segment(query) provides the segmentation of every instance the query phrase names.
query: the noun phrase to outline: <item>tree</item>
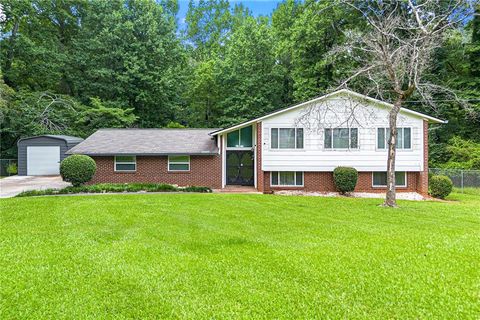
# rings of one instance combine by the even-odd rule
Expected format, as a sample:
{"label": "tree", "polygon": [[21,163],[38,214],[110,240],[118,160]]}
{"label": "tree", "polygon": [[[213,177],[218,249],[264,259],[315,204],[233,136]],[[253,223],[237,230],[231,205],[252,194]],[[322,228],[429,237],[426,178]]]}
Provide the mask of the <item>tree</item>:
{"label": "tree", "polygon": [[222,62],[220,78],[220,85],[222,96],[219,106],[223,113],[216,122],[220,125],[230,125],[236,122],[242,121],[260,116],[282,106],[281,100],[282,82],[281,70],[277,65],[274,53],[274,42],[267,18],[258,18],[248,17],[240,27],[234,31],[225,45],[225,56]]}
{"label": "tree", "polygon": [[219,82],[220,66],[220,59],[213,57],[208,60],[197,62],[193,69],[193,73],[190,79],[187,102],[189,103],[189,114],[187,118],[189,122],[201,127],[211,127],[215,126],[215,122],[222,114],[219,105],[221,97],[220,93],[221,91]]}
{"label": "tree", "polygon": [[230,5],[228,0],[202,0],[198,1],[190,0],[186,20],[187,24],[186,35],[187,42],[195,47],[193,53],[195,59],[202,60],[207,59],[213,55],[218,55],[226,39],[232,25],[232,18],[230,10]]}
{"label": "tree", "polygon": [[134,108],[127,108],[127,109],[116,106],[112,103],[106,103],[97,98],[91,98],[91,107],[85,107],[84,110],[79,112],[75,125],[82,129],[84,136],[88,136],[100,128],[126,128],[131,126],[139,118],[133,114]]}
{"label": "tree", "polygon": [[131,113],[132,109],[119,108],[111,103],[105,104],[98,99],[92,99],[91,105],[84,105],[67,95],[61,95],[48,92],[32,92],[25,90],[15,91],[0,82],[0,118],[1,124],[0,133],[1,137],[0,142],[1,157],[14,157],[16,153],[16,143],[19,138],[35,135],[48,134],[64,134],[83,137],[87,137],[97,129],[109,127],[130,127],[137,118]]}
{"label": "tree", "polygon": [[352,82],[363,80],[362,84],[366,87],[365,94],[372,94],[383,100],[393,100],[393,107],[389,113],[389,119],[390,135],[388,141],[387,179],[387,192],[384,206],[396,207],[395,178],[395,166],[397,131],[397,120],[399,112],[409,98],[416,94],[424,103],[434,107],[436,105],[435,98],[440,94],[456,99],[455,93],[450,89],[431,82],[425,76],[428,69],[431,65],[433,54],[443,43],[448,31],[454,28],[471,16],[471,9],[466,1],[461,0],[445,2],[408,0],[408,2],[361,2],[341,1],[340,5],[350,7],[359,12],[365,17],[369,27],[368,32],[346,32],[347,40],[345,45],[334,48],[334,54],[348,54],[359,66],[349,77],[342,81],[341,86],[346,86]]}
{"label": "tree", "polygon": [[153,0],[135,1],[112,0],[91,2],[82,19],[82,31],[74,40],[73,50],[77,53],[70,58],[75,68],[71,74],[76,94],[82,102],[87,103],[91,97],[98,97],[104,101],[113,101],[118,105],[134,108],[134,113],[139,117],[138,125],[142,127],[161,127],[173,118],[178,106],[184,104],[183,95],[185,87],[186,58],[185,52],[176,36],[174,23],[169,13],[165,13],[162,5]]}
{"label": "tree", "polygon": [[293,80],[293,97],[296,102],[310,99],[327,90],[335,81],[349,66],[345,60],[334,63],[329,57],[329,52],[336,46],[345,42],[345,36],[342,32],[342,29],[359,30],[365,23],[359,18],[359,14],[347,6],[332,6],[330,1],[307,0],[298,10],[292,3],[290,9],[296,16],[291,23],[291,30],[286,34],[290,36],[288,43],[283,52],[287,51],[291,57],[291,76]]}

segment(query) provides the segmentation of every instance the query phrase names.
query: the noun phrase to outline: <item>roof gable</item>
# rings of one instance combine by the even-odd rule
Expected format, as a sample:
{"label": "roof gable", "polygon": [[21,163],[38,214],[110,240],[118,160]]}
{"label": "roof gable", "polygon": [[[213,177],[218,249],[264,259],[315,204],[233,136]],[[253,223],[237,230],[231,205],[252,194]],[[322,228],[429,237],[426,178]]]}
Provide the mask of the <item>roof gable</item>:
{"label": "roof gable", "polygon": [[[358,99],[369,102],[369,103],[384,107],[389,109],[393,108],[393,104],[388,103],[347,89],[343,89],[318,97],[289,107],[288,107],[272,112],[261,117],[257,118],[232,126],[228,128],[218,130],[211,133],[212,135],[216,135],[227,132],[232,131],[237,129],[263,120],[277,115],[283,113],[291,111],[300,108],[305,107],[311,104],[316,103],[327,100],[333,98],[337,96],[346,95],[353,98]],[[403,114],[408,115],[415,117],[422,118],[434,123],[446,123],[446,121],[433,117],[405,108],[401,108],[400,112]]]}

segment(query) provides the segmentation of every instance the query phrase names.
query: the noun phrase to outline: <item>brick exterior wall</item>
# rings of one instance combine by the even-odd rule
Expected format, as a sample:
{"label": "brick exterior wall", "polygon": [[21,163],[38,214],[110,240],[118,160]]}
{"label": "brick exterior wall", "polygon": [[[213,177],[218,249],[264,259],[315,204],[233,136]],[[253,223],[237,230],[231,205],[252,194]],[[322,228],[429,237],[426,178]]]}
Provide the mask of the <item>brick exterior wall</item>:
{"label": "brick exterior wall", "polygon": [[89,182],[90,184],[103,183],[159,183],[176,184],[180,186],[205,186],[216,189],[221,188],[222,167],[221,155],[213,156],[190,156],[190,171],[186,172],[168,172],[168,156],[137,156],[137,170],[134,172],[114,172],[114,157],[93,157],[97,165],[97,169],[93,179]]}
{"label": "brick exterior wall", "polygon": [[418,192],[423,195],[428,195],[428,167],[429,169],[428,162],[429,158],[428,135],[428,121],[424,119],[423,124],[423,133],[424,139],[423,143],[424,151],[424,169],[421,173],[420,171],[418,178],[419,178],[418,182],[417,191]]}
{"label": "brick exterior wall", "polygon": [[267,172],[262,171],[261,167],[262,159],[262,123],[258,121],[256,130],[257,134],[256,145],[256,153],[257,185],[257,189],[259,192],[263,192],[265,193],[269,191],[264,189],[266,186],[265,183],[268,179],[269,182],[269,176],[264,175],[269,173]]}
{"label": "brick exterior wall", "polygon": [[[266,179],[263,192],[268,193],[278,190],[300,190],[310,192],[334,192],[336,191],[333,179],[333,172],[304,172],[304,187],[298,187],[293,186],[289,187],[278,187],[270,185],[270,173],[265,171],[264,175]],[[358,180],[356,185],[355,192],[383,193],[386,192],[386,187],[372,187],[372,172],[359,172]],[[419,172],[407,172],[407,187],[397,187],[397,192],[416,192],[417,190]]]}

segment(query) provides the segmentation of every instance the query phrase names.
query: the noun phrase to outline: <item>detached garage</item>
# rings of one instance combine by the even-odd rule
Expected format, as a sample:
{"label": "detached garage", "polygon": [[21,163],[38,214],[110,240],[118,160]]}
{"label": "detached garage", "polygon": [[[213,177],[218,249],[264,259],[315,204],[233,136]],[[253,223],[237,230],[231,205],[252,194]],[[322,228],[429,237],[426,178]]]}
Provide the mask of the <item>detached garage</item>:
{"label": "detached garage", "polygon": [[18,175],[24,176],[47,175],[58,175],[60,162],[66,157],[66,151],[83,141],[83,139],[78,137],[59,135],[44,135],[20,139],[17,144],[18,148]]}

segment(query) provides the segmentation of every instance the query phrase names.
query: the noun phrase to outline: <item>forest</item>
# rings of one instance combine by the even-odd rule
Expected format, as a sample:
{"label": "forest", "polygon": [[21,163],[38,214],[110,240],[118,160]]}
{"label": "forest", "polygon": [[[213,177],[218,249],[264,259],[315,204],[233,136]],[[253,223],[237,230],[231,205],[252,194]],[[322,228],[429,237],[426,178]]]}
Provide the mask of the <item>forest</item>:
{"label": "forest", "polygon": [[[223,0],[208,0],[190,1],[184,27],[180,27],[177,15],[179,7],[177,0],[3,0],[0,21],[0,152],[0,158],[16,158],[16,141],[21,137],[50,133],[86,137],[99,128],[110,127],[160,128],[165,127],[225,127],[329,92],[354,70],[356,64],[343,54],[334,54],[332,49],[346,41],[345,32],[365,32],[367,26],[363,17],[349,6],[332,5],[333,1],[285,0],[268,16],[256,16],[244,5]],[[448,120],[448,124],[433,126],[430,131],[430,166],[450,168],[480,169],[480,5],[476,4],[476,14],[448,34],[434,56],[427,77],[450,88],[469,104],[469,109],[441,95],[437,97],[437,107],[433,109],[421,103],[421,99],[414,95],[407,103],[409,108]],[[350,89],[362,93],[362,82],[351,84]]]}

